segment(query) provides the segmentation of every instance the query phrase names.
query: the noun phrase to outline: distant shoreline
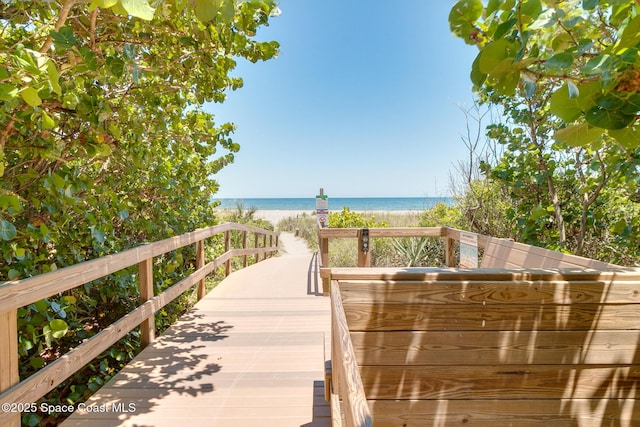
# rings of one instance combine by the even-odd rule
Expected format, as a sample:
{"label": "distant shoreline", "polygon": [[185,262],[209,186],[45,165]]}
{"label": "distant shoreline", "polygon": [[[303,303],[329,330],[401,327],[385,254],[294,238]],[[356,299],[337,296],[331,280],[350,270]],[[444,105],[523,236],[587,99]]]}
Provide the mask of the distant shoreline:
{"label": "distant shoreline", "polygon": [[[306,215],[310,217],[315,217],[315,211],[311,210],[256,210],[253,218],[263,219],[269,221],[275,226],[282,220],[287,218]],[[409,210],[397,211],[399,210],[385,211],[378,210],[376,211],[361,211],[353,210],[356,212],[376,217],[376,216],[389,214],[396,215],[416,215],[421,211]],[[232,209],[221,209],[220,212],[232,212]],[[337,210],[330,210],[330,212],[340,212],[341,208]]]}
{"label": "distant shoreline", "polygon": [[[340,211],[345,206],[354,211],[363,212],[403,212],[407,211],[420,212],[430,208],[438,203],[455,204],[456,200],[451,197],[368,197],[346,198],[337,197],[333,198],[329,196],[328,203],[330,211]],[[315,198],[222,198],[213,200],[220,203],[219,209],[233,210],[240,204],[246,209],[253,209],[261,211],[293,211],[314,212],[316,204]]]}

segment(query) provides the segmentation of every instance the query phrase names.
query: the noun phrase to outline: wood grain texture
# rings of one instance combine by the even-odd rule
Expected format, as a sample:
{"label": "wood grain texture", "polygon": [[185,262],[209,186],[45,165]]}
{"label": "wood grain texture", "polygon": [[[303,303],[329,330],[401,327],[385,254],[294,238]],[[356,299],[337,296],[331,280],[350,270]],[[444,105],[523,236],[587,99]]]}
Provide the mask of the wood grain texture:
{"label": "wood grain texture", "polygon": [[[116,254],[103,257],[30,278],[0,284],[0,312],[5,312],[12,309],[22,307],[41,299],[46,298],[108,275],[146,260],[197,242],[232,229],[273,235],[275,232],[239,224],[225,223],[149,244],[139,246]],[[277,250],[277,248],[258,248],[255,253],[263,253],[270,250]]]}
{"label": "wood grain texture", "polygon": [[91,399],[90,404],[135,403],[136,411],[127,413],[76,413],[64,423],[63,427],[84,426],[222,426],[253,427],[272,426],[295,427],[328,427],[330,423],[330,407],[324,397],[324,349],[330,329],[330,299],[308,293],[308,273],[311,256],[295,256],[284,254],[233,273],[219,284],[188,313],[161,335]]}
{"label": "wood grain texture", "polygon": [[[236,224],[223,224],[172,238],[42,275],[29,279],[0,285],[0,316],[0,320],[12,318],[15,324],[17,306],[29,304],[42,298],[83,284],[98,273],[102,276],[137,263],[139,267],[139,273],[141,305],[125,316],[20,383],[13,382],[11,387],[5,387],[0,395],[0,403],[27,402],[35,402],[135,328],[141,325],[142,341],[143,347],[152,343],[155,328],[154,313],[173,300],[195,284],[200,283],[219,266],[228,262],[232,257],[247,253],[254,254],[266,253],[278,249],[274,247],[266,247],[251,249],[230,249],[214,260],[203,265],[190,275],[158,295],[153,297],[153,257],[192,243],[202,244],[203,239],[221,232],[228,236],[231,230],[238,230],[273,236],[274,232]],[[9,359],[4,355],[15,352],[17,366],[17,332],[6,325],[0,323],[13,337],[0,335],[0,364],[2,359]],[[10,420],[10,414],[0,413],[0,425]],[[7,370],[5,375],[14,375],[13,371]],[[205,258],[201,257],[198,263],[199,267]]]}
{"label": "wood grain texture", "polygon": [[506,304],[557,304],[561,305],[574,304],[621,304],[640,303],[640,281],[617,282],[613,283],[606,281],[450,281],[369,281],[364,284],[358,281],[340,280],[340,287],[344,304],[358,303],[413,304],[419,303],[430,304],[479,304],[483,305]]}
{"label": "wood grain texture", "polygon": [[518,425],[597,426],[612,425],[630,427],[640,421],[640,312],[640,290],[637,269],[590,270],[571,268],[562,270],[539,270],[373,269],[332,269],[330,275],[338,283],[357,363],[375,426],[473,425],[484,426]]}
{"label": "wood grain texture", "polygon": [[605,269],[619,267],[617,265],[596,260],[550,250],[520,243],[505,239],[495,238],[489,238],[484,253],[482,261],[480,266],[484,268],[511,268],[515,267],[528,268],[550,268],[579,267],[601,269]]}
{"label": "wood grain texture", "polygon": [[345,316],[340,295],[339,285],[335,281],[331,286],[332,321],[333,352],[335,363],[331,365],[334,376],[337,370],[338,393],[342,401],[347,427],[363,427],[372,426],[370,414],[362,384],[349,334],[349,330]]}
{"label": "wood grain texture", "polygon": [[406,399],[410,400],[433,399],[555,399],[567,398],[588,399],[607,399],[613,396],[636,396],[635,390],[640,382],[640,365],[545,365],[471,366],[465,365],[428,367],[424,366],[360,366],[363,387],[368,399]]}
{"label": "wood grain texture", "polygon": [[[19,361],[18,346],[17,323],[17,311],[13,310],[5,313],[0,313],[0,344],[0,393],[4,392],[19,382]],[[6,413],[0,409],[0,426],[5,427],[19,427],[21,423],[21,413]]]}
{"label": "wood grain texture", "polygon": [[579,331],[589,331],[595,328],[606,330],[640,330],[639,306],[635,304],[626,304],[603,306],[596,304],[564,305],[508,305],[496,307],[479,305],[411,304],[377,304],[345,304],[347,320],[352,331],[404,331],[408,330],[423,331],[536,331],[574,330]]}
{"label": "wood grain texture", "polygon": [[630,364],[637,363],[638,342],[640,342],[640,331],[623,331],[600,330],[596,331],[497,331],[428,332],[410,331],[378,332],[351,332],[350,336],[358,365],[385,366],[403,365],[408,366],[433,365],[506,365],[543,364],[547,365],[602,364]]}
{"label": "wood grain texture", "polygon": [[484,400],[369,400],[375,427],[391,427],[404,426],[408,427],[439,426],[452,426],[499,427],[505,426],[532,427],[620,426],[633,427],[640,418],[640,406],[636,400],[627,397],[620,401],[612,399],[603,405],[594,405],[598,402],[590,399],[550,399],[518,400],[514,399]]}

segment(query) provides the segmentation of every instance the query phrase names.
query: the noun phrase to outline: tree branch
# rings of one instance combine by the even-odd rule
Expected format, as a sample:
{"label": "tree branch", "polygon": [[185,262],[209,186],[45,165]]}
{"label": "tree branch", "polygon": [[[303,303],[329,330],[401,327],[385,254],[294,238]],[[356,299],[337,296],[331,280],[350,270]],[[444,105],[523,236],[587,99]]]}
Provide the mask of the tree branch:
{"label": "tree branch", "polygon": [[[65,23],[67,19],[69,13],[72,8],[75,4],[77,0],[65,0],[59,14],[58,19],[54,27],[57,32]],[[50,36],[48,36],[42,48],[40,49],[40,53],[46,53],[50,48],[53,42],[53,38]]]}

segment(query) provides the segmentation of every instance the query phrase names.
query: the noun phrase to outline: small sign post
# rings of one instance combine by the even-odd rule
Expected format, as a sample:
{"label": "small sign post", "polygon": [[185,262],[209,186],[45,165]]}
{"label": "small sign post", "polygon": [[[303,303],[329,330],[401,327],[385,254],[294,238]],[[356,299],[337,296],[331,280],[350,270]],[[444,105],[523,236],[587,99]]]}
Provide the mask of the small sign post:
{"label": "small sign post", "polygon": [[320,194],[316,196],[316,211],[317,223],[319,228],[326,228],[328,225],[329,214],[328,207],[328,196],[324,194],[324,191],[321,187]]}
{"label": "small sign post", "polygon": [[459,266],[462,268],[478,268],[478,237],[476,233],[460,232],[460,261]]}

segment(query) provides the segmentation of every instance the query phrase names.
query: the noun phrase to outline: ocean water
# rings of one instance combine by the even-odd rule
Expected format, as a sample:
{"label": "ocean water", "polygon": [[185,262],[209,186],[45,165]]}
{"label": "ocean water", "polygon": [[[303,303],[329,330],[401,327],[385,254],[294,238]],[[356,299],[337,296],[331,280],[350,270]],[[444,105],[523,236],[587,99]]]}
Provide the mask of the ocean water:
{"label": "ocean water", "polygon": [[[392,197],[332,198],[328,196],[329,211],[339,211],[345,206],[354,211],[422,211],[432,207],[436,204],[442,202],[451,205],[456,203],[454,199],[449,197]],[[221,199],[214,199],[221,203],[219,207],[223,209],[235,209],[240,202],[246,208],[261,210],[303,210],[314,211],[316,206],[315,198],[225,198]]]}

